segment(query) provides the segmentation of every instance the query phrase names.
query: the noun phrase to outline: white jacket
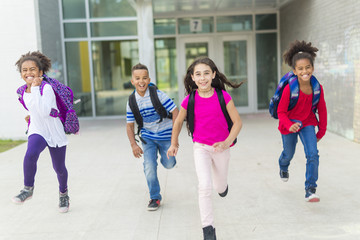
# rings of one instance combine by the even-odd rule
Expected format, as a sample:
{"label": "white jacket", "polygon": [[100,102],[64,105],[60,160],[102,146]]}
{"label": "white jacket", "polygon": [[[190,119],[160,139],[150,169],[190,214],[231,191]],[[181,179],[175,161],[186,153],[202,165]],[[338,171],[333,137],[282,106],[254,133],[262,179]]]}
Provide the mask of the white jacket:
{"label": "white jacket", "polygon": [[65,134],[63,125],[61,121],[58,117],[56,118],[50,116],[51,109],[53,108],[58,110],[56,103],[56,98],[54,92],[52,88],[49,84],[45,84],[43,88],[43,94],[41,95],[39,86],[31,87],[31,93],[24,92],[23,99],[28,110],[30,114],[30,123],[28,131],[28,136],[34,134],[38,134],[42,136],[50,147],[60,147],[64,146],[68,144],[67,138]]}

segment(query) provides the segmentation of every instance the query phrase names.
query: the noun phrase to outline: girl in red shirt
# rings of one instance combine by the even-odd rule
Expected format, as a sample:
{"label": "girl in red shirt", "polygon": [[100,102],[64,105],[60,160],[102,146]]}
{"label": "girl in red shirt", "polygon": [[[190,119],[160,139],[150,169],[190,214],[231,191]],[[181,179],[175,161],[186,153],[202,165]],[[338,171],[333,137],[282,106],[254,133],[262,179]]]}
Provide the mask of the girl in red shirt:
{"label": "girl in red shirt", "polygon": [[[311,42],[299,41],[297,40],[290,44],[290,48],[283,55],[285,63],[292,67],[293,73],[297,76],[300,90],[297,103],[293,109],[288,110],[290,99],[290,89],[288,84],[284,89],[278,106],[279,130],[282,135],[283,150],[279,159],[280,173],[280,177],[284,182],[288,181],[289,175],[288,168],[295,152],[298,136],[299,136],[304,146],[305,155],[307,160],[306,167],[305,196],[305,200],[311,202],[317,202],[321,200],[316,193],[318,174],[319,158],[317,146],[317,142],[325,135],[327,124],[327,112],[323,88],[320,84],[321,89],[320,98],[317,107],[318,119],[312,109],[313,88],[310,82],[314,69],[314,59],[318,50],[316,47],[311,46]],[[317,125],[318,131],[314,132]]]}

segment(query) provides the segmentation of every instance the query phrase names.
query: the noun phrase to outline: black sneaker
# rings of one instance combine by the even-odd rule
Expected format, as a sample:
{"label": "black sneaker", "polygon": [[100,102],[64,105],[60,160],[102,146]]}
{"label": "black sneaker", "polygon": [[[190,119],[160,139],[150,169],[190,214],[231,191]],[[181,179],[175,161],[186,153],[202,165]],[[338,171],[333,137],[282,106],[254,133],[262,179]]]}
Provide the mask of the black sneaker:
{"label": "black sneaker", "polygon": [[70,203],[69,204],[69,200],[68,191],[64,192],[66,193],[61,193],[60,191],[59,196],[59,212],[64,213],[68,212]]}
{"label": "black sneaker", "polygon": [[314,193],[316,193],[316,188],[308,188],[310,189],[306,189],[305,200],[308,202],[318,202],[320,201],[320,197]]}
{"label": "black sneaker", "polygon": [[280,177],[283,182],[287,182],[289,178],[289,174],[288,171],[284,171],[280,169]]}
{"label": "black sneaker", "polygon": [[226,190],[222,193],[218,193],[221,197],[225,197],[227,195],[228,191],[228,184]]}
{"label": "black sneaker", "polygon": [[215,228],[212,228],[214,227],[210,225],[210,226],[205,227],[203,228],[203,232],[204,240],[216,240],[216,237]]}
{"label": "black sneaker", "polygon": [[160,200],[156,199],[152,199],[149,201],[148,208],[146,208],[150,211],[154,211],[158,209],[160,205]]}
{"label": "black sneaker", "polygon": [[31,187],[25,186],[24,189],[22,189],[18,195],[12,198],[12,201],[16,204],[21,204],[25,202],[27,200],[31,199],[33,194],[34,187]]}

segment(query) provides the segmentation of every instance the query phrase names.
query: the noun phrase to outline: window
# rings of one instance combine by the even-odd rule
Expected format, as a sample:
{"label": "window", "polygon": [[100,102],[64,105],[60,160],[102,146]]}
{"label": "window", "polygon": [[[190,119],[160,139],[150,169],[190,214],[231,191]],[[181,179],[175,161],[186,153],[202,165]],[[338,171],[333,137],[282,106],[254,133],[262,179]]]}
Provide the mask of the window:
{"label": "window", "polygon": [[65,45],[66,57],[66,61],[68,85],[74,92],[74,98],[81,99],[81,102],[74,106],[76,111],[79,116],[92,116],[91,92],[90,75],[89,61],[88,48],[88,41],[82,41],[80,42],[67,42]]}
{"label": "window", "polygon": [[252,15],[247,15],[243,16],[221,16],[217,17],[217,32],[228,32],[247,31],[252,31]]}

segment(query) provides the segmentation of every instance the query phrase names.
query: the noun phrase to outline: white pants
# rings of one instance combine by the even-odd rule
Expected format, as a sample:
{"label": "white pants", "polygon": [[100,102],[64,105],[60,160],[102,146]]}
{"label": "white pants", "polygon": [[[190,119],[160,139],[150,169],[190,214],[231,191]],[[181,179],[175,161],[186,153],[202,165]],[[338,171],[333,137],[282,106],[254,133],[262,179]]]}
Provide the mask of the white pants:
{"label": "white pants", "polygon": [[[214,148],[208,145],[197,143],[195,142],[193,146],[194,154],[195,166],[199,184],[198,186],[199,200],[199,204],[202,227],[213,225],[214,218],[213,220],[212,199],[211,200],[212,193],[212,183],[214,183],[214,188],[218,193],[222,193],[226,190],[227,186],[227,180],[228,170],[230,155],[230,148],[222,152],[214,152]],[[212,179],[212,172],[213,174],[213,182]]]}

